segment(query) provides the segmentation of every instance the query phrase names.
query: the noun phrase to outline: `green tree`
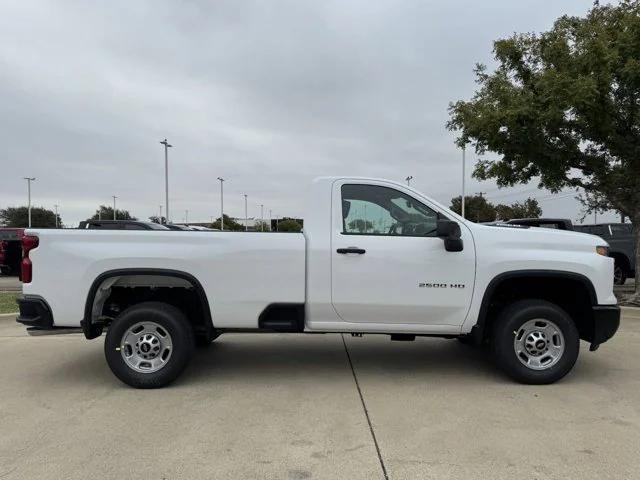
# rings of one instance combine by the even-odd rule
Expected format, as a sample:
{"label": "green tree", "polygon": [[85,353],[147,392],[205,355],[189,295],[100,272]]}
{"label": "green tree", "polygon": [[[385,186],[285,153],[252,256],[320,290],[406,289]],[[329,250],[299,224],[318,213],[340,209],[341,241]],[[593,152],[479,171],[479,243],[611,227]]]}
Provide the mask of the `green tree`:
{"label": "green tree", "polygon": [[[496,211],[494,205],[487,201],[485,197],[479,194],[471,196],[465,196],[465,217],[475,222],[490,222],[496,220]],[[458,196],[451,199],[450,209],[456,213],[461,214],[461,196]]]}
{"label": "green tree", "polygon": [[[113,208],[109,206],[101,205],[95,212],[93,216],[88,219],[90,220],[114,220]],[[129,212],[125,210],[116,209],[116,220],[137,220],[137,218],[131,216]]]}
{"label": "green tree", "polygon": [[284,219],[278,222],[278,231],[283,232],[299,232],[302,230],[302,226],[296,220],[292,219]]}
{"label": "green tree", "polygon": [[351,230],[357,230],[361,233],[370,232],[373,230],[373,223],[368,220],[359,219],[355,219],[350,221],[348,225]]}
{"label": "green tree", "polygon": [[501,220],[506,220],[520,218],[538,218],[542,215],[542,210],[539,205],[537,199],[529,198],[522,202],[516,202],[510,205],[503,204],[499,204],[495,206],[497,218]]}
{"label": "green tree", "polygon": [[[475,68],[478,90],[469,101],[458,101],[450,105],[448,128],[459,132],[458,146],[471,144],[479,156],[488,151],[498,154],[478,162],[473,175],[479,179],[495,178],[501,187],[537,179],[540,186],[556,192],[565,187],[582,189],[587,207],[592,210],[614,209],[629,217],[636,226],[640,225],[640,0],[623,0],[615,5],[595,4],[585,17],[564,16],[557,19],[551,30],[540,34],[518,34],[494,42],[494,54],[498,67],[490,74],[482,64]],[[640,228],[635,228],[636,264],[640,264]],[[640,275],[636,275],[634,301],[640,303]]]}
{"label": "green tree", "polygon": [[[22,207],[10,207],[0,210],[0,223],[7,227],[18,228],[28,227],[28,207],[24,206]],[[56,215],[53,211],[40,207],[31,207],[32,227],[45,228],[56,228]],[[63,226],[61,218],[58,214],[58,227],[62,228]]]}
{"label": "green tree", "polygon": [[[228,216],[229,215],[224,214],[223,219],[224,217],[224,230],[235,231],[245,231],[245,226],[237,222],[233,219]],[[219,216],[218,219],[211,224],[209,228],[221,229],[221,220]]]}

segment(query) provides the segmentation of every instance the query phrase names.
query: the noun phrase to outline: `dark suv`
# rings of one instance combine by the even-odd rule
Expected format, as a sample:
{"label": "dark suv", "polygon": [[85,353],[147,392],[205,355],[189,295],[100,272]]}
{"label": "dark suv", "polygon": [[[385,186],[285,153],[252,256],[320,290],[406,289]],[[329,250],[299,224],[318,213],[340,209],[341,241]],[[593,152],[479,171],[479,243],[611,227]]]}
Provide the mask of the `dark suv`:
{"label": "dark suv", "polygon": [[596,235],[602,238],[608,242],[610,246],[609,255],[615,259],[614,282],[617,286],[624,284],[627,278],[634,277],[636,268],[635,259],[635,255],[634,234],[633,225],[629,223],[604,223],[606,224],[584,225],[574,225],[575,230],[581,232]]}

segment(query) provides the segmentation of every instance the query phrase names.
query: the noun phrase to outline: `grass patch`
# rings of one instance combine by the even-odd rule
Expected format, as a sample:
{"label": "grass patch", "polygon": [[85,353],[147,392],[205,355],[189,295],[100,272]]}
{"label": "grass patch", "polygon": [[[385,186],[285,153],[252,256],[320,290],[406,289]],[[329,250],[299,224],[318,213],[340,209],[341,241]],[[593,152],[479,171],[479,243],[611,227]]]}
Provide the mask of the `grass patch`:
{"label": "grass patch", "polygon": [[16,302],[16,299],[20,292],[0,292],[0,314],[9,313],[13,313],[18,311],[18,306]]}

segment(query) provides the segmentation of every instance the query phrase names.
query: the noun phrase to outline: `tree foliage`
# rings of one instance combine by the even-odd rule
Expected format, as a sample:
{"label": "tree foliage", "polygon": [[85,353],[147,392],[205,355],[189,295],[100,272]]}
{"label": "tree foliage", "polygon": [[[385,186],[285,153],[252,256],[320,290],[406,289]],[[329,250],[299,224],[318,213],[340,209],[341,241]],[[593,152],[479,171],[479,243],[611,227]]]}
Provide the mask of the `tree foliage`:
{"label": "tree foliage", "polygon": [[293,219],[284,219],[277,222],[278,231],[283,232],[300,232],[302,229],[302,225]]}
{"label": "tree foliage", "polygon": [[162,225],[166,224],[166,217],[163,216],[161,217],[157,215],[152,216],[148,217],[149,221],[155,223],[162,224]]}
{"label": "tree foliage", "polygon": [[[224,218],[224,230],[235,231],[245,231],[245,226],[237,222],[226,214],[222,217]],[[221,220],[219,216],[218,219],[211,224],[209,228],[221,229]]]}
{"label": "tree foliage", "polygon": [[[494,42],[495,71],[489,73],[484,65],[478,65],[475,70],[478,88],[471,100],[451,103],[448,128],[460,132],[457,141],[460,146],[471,144],[477,153],[494,152],[497,156],[481,160],[475,168],[474,177],[481,179],[495,178],[501,187],[537,179],[540,186],[556,192],[563,188],[582,188],[589,208],[614,209],[631,218],[636,225],[640,224],[640,0],[623,0],[615,5],[595,4],[585,17],[564,16],[557,19],[551,30],[540,34],[518,34]],[[636,294],[640,299],[640,276],[636,276]],[[640,228],[636,228],[636,243],[640,246]],[[637,262],[640,262],[640,248],[637,248]]]}
{"label": "tree foliage", "polygon": [[[90,220],[114,220],[114,212],[112,207],[103,205],[100,205],[98,209],[95,212],[93,216],[88,219]],[[125,210],[116,209],[116,220],[137,220],[137,218],[131,216],[129,212]]]}
{"label": "tree foliage", "polygon": [[[28,206],[10,207],[0,210],[0,223],[7,227],[16,228],[26,228],[28,225]],[[45,228],[56,228],[56,215],[54,211],[41,207],[31,207],[32,227]],[[62,228],[63,226],[61,217],[58,214],[58,227]]]}
{"label": "tree foliage", "polygon": [[[499,204],[495,205],[488,201],[484,196],[478,194],[473,196],[465,196],[465,217],[476,222],[489,222],[497,220],[507,220],[517,218],[539,218],[542,212],[537,200],[533,198],[529,198],[522,202],[516,202],[510,205],[504,204]],[[461,215],[461,195],[451,199],[450,209]]]}
{"label": "tree foliage", "polygon": [[[465,196],[465,217],[476,222],[488,222],[496,220],[496,211],[494,206],[482,195],[475,195],[471,196]],[[461,214],[461,200],[462,196],[458,196],[451,199],[450,209],[456,213]]]}
{"label": "tree foliage", "polygon": [[539,205],[537,199],[529,198],[522,202],[516,202],[510,205],[502,204],[495,205],[496,214],[496,218],[500,220],[505,220],[521,218],[538,218],[542,215],[542,210]]}

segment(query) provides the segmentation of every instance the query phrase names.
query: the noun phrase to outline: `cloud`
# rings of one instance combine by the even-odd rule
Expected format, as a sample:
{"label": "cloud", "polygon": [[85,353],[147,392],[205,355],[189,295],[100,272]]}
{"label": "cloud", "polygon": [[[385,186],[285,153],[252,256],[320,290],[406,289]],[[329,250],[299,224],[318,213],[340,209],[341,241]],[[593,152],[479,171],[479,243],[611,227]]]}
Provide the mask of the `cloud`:
{"label": "cloud", "polygon": [[[453,147],[453,136],[444,129],[449,101],[472,96],[474,88],[472,68],[476,61],[490,63],[491,41],[516,31],[538,31],[549,28],[556,17],[564,13],[582,14],[592,5],[590,0],[543,4],[536,1],[441,2],[405,1],[223,1],[161,2],[155,1],[90,3],[64,0],[53,2],[6,2],[0,22],[0,139],[2,146],[0,176],[0,207],[25,203],[24,175],[37,176],[33,188],[34,204],[50,207],[57,202],[67,225],[88,217],[99,204],[110,204],[112,194],[118,196],[118,205],[142,219],[156,213],[164,198],[163,151],[159,141],[166,137],[175,146],[170,152],[170,183],[172,218],[178,222],[189,208],[189,219],[205,221],[219,212],[218,176],[226,177],[225,204],[230,215],[243,216],[243,193],[249,194],[250,215],[258,214],[260,204],[280,215],[302,216],[301,200],[313,176],[348,174],[400,179],[413,174],[415,186],[444,203],[460,191],[460,152]],[[577,207],[572,199],[545,207],[545,213],[575,217]],[[496,185],[469,181],[469,191],[494,191]]]}

